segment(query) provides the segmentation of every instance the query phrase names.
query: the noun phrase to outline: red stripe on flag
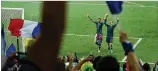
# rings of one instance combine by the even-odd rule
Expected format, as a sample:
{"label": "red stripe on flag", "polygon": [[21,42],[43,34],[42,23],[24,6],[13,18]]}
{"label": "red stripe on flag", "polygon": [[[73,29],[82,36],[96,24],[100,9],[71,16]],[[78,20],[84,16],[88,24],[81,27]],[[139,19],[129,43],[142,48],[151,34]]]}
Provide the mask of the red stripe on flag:
{"label": "red stripe on flag", "polygon": [[11,33],[13,36],[21,36],[21,31],[19,30],[23,27],[24,21],[23,19],[11,19],[10,22],[8,29]]}

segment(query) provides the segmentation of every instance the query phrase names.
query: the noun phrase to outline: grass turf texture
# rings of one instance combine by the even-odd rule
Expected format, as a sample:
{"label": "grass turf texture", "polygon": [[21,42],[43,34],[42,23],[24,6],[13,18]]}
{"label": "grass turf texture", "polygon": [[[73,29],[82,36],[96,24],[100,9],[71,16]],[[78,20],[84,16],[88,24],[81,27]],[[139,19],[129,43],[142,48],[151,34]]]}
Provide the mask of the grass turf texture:
{"label": "grass turf texture", "polygon": [[[79,57],[86,56],[89,54],[91,54],[91,53],[95,55],[95,56],[102,55],[100,56],[106,55],[110,55],[106,52],[108,52],[107,45],[105,41],[105,36],[104,38],[102,46],[101,51],[100,53],[97,52],[98,48],[99,47],[95,45],[94,42],[94,36],[80,36],[70,35],[66,35],[65,34],[63,43],[62,45],[63,49],[61,50],[61,54],[66,56],[67,51],[68,52],[73,52],[71,53],[77,52],[77,54]],[[114,38],[113,47],[113,49],[114,53],[112,55],[116,57],[118,60],[122,60],[123,56],[124,58],[124,53],[120,43],[119,44],[119,40],[118,38]],[[135,45],[135,41],[136,43],[138,39],[130,39]]]}
{"label": "grass turf texture", "polygon": [[[140,58],[145,62],[155,62],[158,58],[158,50],[157,46],[158,40],[158,30],[157,32],[158,26],[158,19],[158,8],[146,7],[142,7],[129,3],[124,2],[123,11],[120,16],[120,22],[119,22],[123,29],[124,30],[128,33],[128,36],[132,37],[136,37],[143,38],[136,48],[135,51],[138,57],[139,58]],[[85,3],[83,4],[68,4],[67,9],[67,23],[66,30],[65,34],[78,34],[91,35],[95,35],[96,29],[95,24],[94,24],[87,18],[86,14],[88,13],[92,18],[96,20],[97,17],[103,17],[105,13],[109,13],[109,20],[113,20],[106,5],[102,5],[106,3],[104,2],[99,2],[95,1],[97,2],[68,2],[71,3]],[[107,46],[105,42],[105,37],[104,39],[103,48],[101,49],[101,53],[97,54],[97,49],[94,43],[93,42],[93,38],[95,37],[89,37],[69,36],[64,36],[63,40],[62,45],[61,55],[66,55],[67,52],[77,52],[77,54],[81,57],[87,55],[92,52],[96,55],[107,55]],[[3,2],[2,0],[2,7],[20,8],[24,8],[25,12],[25,16],[24,14],[25,19],[30,20],[36,21],[40,21],[40,13],[42,6],[41,8],[40,2]],[[122,60],[123,56],[123,51],[121,46],[117,38],[114,41],[113,45],[114,49],[114,54],[113,54],[118,60]],[[145,6],[154,6],[158,7],[158,2],[134,2]],[[119,36],[119,34],[117,30],[117,28],[116,27],[114,32],[115,36]],[[103,30],[103,35],[106,35],[106,28],[104,25]],[[138,40],[131,39],[130,39],[134,44]],[[103,4],[101,5],[87,5],[89,4]],[[11,43],[13,41],[7,41]],[[130,5],[131,6],[126,6],[126,5]]]}

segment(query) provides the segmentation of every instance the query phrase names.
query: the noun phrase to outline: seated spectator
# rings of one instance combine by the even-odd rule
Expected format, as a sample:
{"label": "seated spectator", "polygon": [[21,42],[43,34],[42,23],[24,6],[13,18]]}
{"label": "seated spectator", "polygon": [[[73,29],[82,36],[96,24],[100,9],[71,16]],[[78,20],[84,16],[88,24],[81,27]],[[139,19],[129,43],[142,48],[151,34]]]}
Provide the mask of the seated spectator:
{"label": "seated spectator", "polygon": [[119,71],[120,70],[120,66],[119,63],[118,63],[116,58],[112,56],[105,56],[100,59],[99,60],[97,63],[96,70],[97,71]]}
{"label": "seated spectator", "polygon": [[76,66],[72,68],[72,71],[80,70],[82,65],[87,62],[90,61],[90,62],[93,61],[94,57],[94,56],[89,55],[89,56],[80,61]]}
{"label": "seated spectator", "polygon": [[66,63],[67,63],[67,57],[64,56],[62,59],[63,62]]}
{"label": "seated spectator", "polygon": [[98,56],[94,58],[93,63],[93,68],[96,69],[96,65],[99,59],[101,59],[102,56]]}
{"label": "seated spectator", "polygon": [[[94,71],[93,64],[93,60],[90,60],[84,63],[82,64],[84,65],[82,65],[80,70],[83,71]],[[94,57],[94,55],[92,54],[88,55],[91,56],[93,59]]]}
{"label": "seated spectator", "polygon": [[94,71],[93,65],[91,61],[88,61],[84,63],[83,64],[81,67],[80,71]]}
{"label": "seated spectator", "polygon": [[18,65],[16,54],[16,52],[12,53],[11,55],[9,55],[7,60],[2,70],[3,71],[18,71],[19,68]]}
{"label": "seated spectator", "polygon": [[150,65],[147,63],[146,62],[143,66],[143,70],[146,71],[150,71]]}

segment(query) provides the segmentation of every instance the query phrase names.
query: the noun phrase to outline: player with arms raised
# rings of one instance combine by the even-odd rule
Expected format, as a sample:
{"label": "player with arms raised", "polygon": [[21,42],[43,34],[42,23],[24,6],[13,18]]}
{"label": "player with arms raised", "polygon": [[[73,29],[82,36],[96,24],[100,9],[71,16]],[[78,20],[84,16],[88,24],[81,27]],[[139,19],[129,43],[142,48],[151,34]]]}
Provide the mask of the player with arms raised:
{"label": "player with arms raised", "polygon": [[101,45],[102,41],[102,27],[104,23],[105,22],[102,22],[101,18],[98,18],[98,21],[95,21],[92,19],[91,18],[87,13],[87,17],[94,23],[95,23],[96,27],[96,34],[94,40],[95,44],[98,45],[98,52],[100,52]]}
{"label": "player with arms raised", "polygon": [[117,20],[115,24],[113,24],[113,20],[112,22],[111,20],[109,24],[107,21],[108,14],[105,14],[104,19],[105,22],[103,23],[106,25],[107,29],[107,34],[106,41],[108,45],[108,51],[109,49],[108,53],[113,53],[112,48],[113,35],[115,35],[113,33],[114,29],[117,25],[119,21],[119,18],[117,18]]}

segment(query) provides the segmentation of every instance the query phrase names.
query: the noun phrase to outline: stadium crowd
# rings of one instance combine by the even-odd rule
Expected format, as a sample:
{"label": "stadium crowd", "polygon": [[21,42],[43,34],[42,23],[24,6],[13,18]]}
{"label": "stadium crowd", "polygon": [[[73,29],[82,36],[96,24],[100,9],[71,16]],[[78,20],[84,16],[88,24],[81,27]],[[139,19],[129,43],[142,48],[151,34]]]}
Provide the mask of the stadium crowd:
{"label": "stadium crowd", "polygon": [[[54,71],[152,71],[150,70],[157,71],[158,69],[158,60],[155,64],[154,68],[152,69],[151,69],[149,64],[148,63],[144,63],[144,64],[139,60],[137,60],[137,58],[132,47],[132,44],[127,39],[127,34],[122,32],[121,31],[120,37],[120,41],[124,50],[125,54],[126,56],[127,54],[127,60],[121,67],[121,65],[117,60],[116,58],[110,55],[104,56],[95,56],[91,54],[83,58],[78,58],[75,52],[74,56],[72,53],[68,53],[67,56],[58,56],[57,59],[55,68],[56,70]],[[5,65],[2,70],[3,71],[19,71],[17,70],[24,71],[40,71],[40,70],[37,66],[30,62],[24,59],[27,59],[25,58],[20,58],[16,55],[17,53],[16,51],[15,53],[13,53],[9,56],[7,61]],[[28,47],[28,52],[29,50],[29,49],[35,42],[35,40],[31,40]],[[22,55],[27,56],[27,53],[20,53],[18,52],[18,54]],[[30,63],[31,65],[32,66],[28,66],[24,64],[26,63]]]}

